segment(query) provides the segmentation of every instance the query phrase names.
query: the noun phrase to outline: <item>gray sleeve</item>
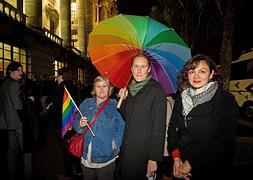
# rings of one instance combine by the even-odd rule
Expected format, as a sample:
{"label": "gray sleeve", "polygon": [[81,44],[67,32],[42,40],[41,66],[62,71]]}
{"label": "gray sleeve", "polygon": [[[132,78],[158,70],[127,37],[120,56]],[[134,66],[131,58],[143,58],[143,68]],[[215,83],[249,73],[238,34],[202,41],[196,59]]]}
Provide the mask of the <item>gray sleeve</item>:
{"label": "gray sleeve", "polygon": [[14,108],[14,110],[22,110],[22,102],[21,98],[22,94],[21,89],[18,83],[11,83],[9,87],[10,98],[10,102],[11,102]]}

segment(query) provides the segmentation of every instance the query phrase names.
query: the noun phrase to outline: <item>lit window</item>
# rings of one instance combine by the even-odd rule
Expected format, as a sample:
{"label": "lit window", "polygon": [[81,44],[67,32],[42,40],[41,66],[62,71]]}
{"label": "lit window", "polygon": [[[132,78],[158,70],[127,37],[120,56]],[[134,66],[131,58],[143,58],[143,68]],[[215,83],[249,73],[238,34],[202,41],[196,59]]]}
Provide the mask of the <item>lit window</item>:
{"label": "lit window", "polygon": [[6,50],[4,50],[4,59],[12,60],[11,59],[11,52]]}
{"label": "lit window", "polygon": [[10,62],[14,61],[19,62],[23,65],[23,70],[26,74],[27,68],[27,63],[26,58],[27,60],[26,53],[26,49],[24,49],[7,44],[0,42],[0,77],[2,77],[6,75],[5,73],[6,69]]}
{"label": "lit window", "polygon": [[80,68],[78,68],[78,81],[81,81],[83,84],[85,81],[85,77],[84,70]]}
{"label": "lit window", "polygon": [[11,46],[7,44],[2,44],[5,46],[3,46],[5,50],[9,50],[10,51],[11,50]]}
{"label": "lit window", "polygon": [[65,67],[67,67],[67,63],[65,62],[63,62],[55,60],[54,63],[54,70],[55,74],[54,72],[55,76],[57,76],[57,73],[58,69]]}
{"label": "lit window", "polygon": [[3,50],[0,46],[0,58],[3,58]]}

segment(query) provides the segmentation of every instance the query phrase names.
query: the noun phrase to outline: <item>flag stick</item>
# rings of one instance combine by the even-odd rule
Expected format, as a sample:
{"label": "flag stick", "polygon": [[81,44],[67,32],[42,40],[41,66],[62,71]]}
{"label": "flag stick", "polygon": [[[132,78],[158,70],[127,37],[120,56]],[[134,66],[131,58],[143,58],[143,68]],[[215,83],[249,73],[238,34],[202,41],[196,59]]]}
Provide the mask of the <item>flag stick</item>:
{"label": "flag stick", "polygon": [[[69,92],[65,86],[64,87],[68,94],[70,98],[75,106],[77,110],[83,119],[83,117],[84,117],[80,110],[79,109],[75,102],[72,98]],[[87,127],[93,136],[94,138],[95,136],[95,135],[90,127],[88,123],[87,122]]]}

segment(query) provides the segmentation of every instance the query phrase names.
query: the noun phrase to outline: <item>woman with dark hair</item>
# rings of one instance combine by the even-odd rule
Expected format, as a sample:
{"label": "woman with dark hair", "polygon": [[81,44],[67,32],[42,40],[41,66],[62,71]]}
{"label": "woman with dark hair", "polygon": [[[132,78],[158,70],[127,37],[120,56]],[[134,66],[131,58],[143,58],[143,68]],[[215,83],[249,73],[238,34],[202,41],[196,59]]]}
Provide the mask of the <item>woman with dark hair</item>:
{"label": "woman with dark hair", "polygon": [[214,180],[223,179],[227,179],[231,173],[231,169],[232,165],[235,147],[235,142],[236,128],[238,116],[238,109],[236,101],[232,95],[222,89],[223,85],[223,81],[221,75],[219,74],[215,64],[211,58],[205,55],[196,55],[186,63],[178,78],[178,85],[180,90],[180,94],[176,99],[169,127],[169,136],[168,141],[169,145],[169,149],[174,159],[173,173],[175,177],[194,180],[197,179]]}

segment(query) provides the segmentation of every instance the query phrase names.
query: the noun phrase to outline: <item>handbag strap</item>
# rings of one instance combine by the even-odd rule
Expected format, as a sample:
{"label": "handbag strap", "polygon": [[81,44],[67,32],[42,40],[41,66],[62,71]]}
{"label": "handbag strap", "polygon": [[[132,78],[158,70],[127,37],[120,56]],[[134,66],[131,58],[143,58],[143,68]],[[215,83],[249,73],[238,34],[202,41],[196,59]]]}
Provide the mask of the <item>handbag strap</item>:
{"label": "handbag strap", "polygon": [[[94,124],[98,116],[105,107],[109,102],[110,100],[110,98],[107,98],[99,108],[96,112],[94,116],[90,122],[88,124],[90,127]],[[84,135],[88,130],[87,126],[85,130],[84,131]]]}

